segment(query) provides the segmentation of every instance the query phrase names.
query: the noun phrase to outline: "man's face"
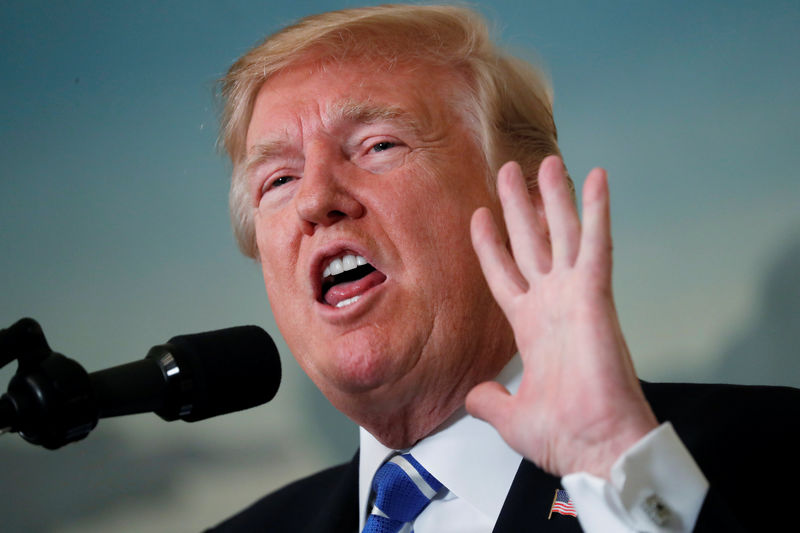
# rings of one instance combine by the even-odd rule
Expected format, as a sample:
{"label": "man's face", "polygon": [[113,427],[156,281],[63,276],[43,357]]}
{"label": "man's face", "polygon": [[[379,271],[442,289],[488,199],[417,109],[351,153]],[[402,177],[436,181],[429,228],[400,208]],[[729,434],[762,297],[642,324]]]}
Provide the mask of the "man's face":
{"label": "man's face", "polygon": [[485,283],[469,239],[469,220],[477,206],[490,206],[496,214],[500,207],[487,186],[486,167],[473,135],[457,111],[457,75],[432,66],[396,67],[389,71],[358,63],[300,64],[271,78],[258,93],[247,136],[250,199],[256,207],[255,222],[258,250],[270,303],[282,334],[303,369],[338,408],[358,420],[365,405],[379,413],[413,403],[437,402],[431,393],[456,394],[471,381],[489,378],[513,351],[504,320]]}

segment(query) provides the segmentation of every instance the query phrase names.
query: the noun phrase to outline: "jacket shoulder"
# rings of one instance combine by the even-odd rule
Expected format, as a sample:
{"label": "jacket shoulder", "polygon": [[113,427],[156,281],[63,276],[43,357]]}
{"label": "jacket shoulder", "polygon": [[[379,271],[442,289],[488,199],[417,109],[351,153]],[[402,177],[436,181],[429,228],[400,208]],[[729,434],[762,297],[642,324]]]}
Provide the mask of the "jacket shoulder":
{"label": "jacket shoulder", "polygon": [[261,531],[294,533],[307,532],[323,532],[356,531],[358,523],[357,499],[358,467],[358,454],[353,461],[329,468],[291,483],[257,501],[247,508],[207,531],[220,533],[255,532]]}
{"label": "jacket shoulder", "polygon": [[[800,389],[786,387],[731,385],[723,384],[643,383],[643,389],[659,421],[670,421],[684,443],[696,457],[707,458],[715,463],[738,456],[737,465],[741,463],[741,453],[747,453],[744,457],[753,458],[763,454],[758,461],[749,461],[758,465],[760,469],[774,467],[778,470],[783,470],[788,466],[784,459],[795,457],[794,448],[800,439],[800,431],[796,422],[800,419]],[[782,461],[780,469],[774,461]],[[790,463],[798,461],[790,459]]]}
{"label": "jacket shoulder", "polygon": [[793,483],[800,478],[800,460],[796,452],[800,444],[800,390],[789,387],[729,385],[723,384],[643,383],[643,389],[659,421],[670,421],[707,479],[711,487],[697,523],[696,531],[786,531],[786,514],[766,511],[761,504],[768,500],[767,496],[789,480]]}
{"label": "jacket shoulder", "polygon": [[[669,420],[679,424],[704,421],[706,427],[736,421],[739,427],[745,424],[761,425],[769,433],[778,429],[772,423],[776,418],[783,421],[796,420],[800,412],[800,389],[789,387],[716,384],[670,383],[654,383],[642,382],[643,390],[659,421]],[[783,424],[784,429],[794,424]]]}

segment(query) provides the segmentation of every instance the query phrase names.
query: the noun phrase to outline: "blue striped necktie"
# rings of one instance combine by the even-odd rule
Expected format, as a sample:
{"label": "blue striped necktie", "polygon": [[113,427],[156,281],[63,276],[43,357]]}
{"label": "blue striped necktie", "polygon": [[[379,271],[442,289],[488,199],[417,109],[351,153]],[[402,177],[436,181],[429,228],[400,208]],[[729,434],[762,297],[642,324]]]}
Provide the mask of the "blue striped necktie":
{"label": "blue striped necktie", "polygon": [[395,456],[380,467],[374,476],[372,488],[375,494],[374,506],[366,521],[363,533],[413,533],[412,523],[443,486],[409,454]]}

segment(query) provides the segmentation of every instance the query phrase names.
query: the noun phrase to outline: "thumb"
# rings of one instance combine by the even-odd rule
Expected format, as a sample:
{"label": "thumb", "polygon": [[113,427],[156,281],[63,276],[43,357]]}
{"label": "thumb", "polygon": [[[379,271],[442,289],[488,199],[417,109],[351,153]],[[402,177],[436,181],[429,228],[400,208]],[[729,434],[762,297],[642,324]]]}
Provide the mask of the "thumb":
{"label": "thumb", "polygon": [[485,421],[494,427],[499,433],[504,434],[504,430],[508,423],[508,416],[511,411],[511,404],[513,399],[508,390],[502,385],[496,382],[488,381],[477,385],[467,394],[465,405],[468,412],[473,416]]}

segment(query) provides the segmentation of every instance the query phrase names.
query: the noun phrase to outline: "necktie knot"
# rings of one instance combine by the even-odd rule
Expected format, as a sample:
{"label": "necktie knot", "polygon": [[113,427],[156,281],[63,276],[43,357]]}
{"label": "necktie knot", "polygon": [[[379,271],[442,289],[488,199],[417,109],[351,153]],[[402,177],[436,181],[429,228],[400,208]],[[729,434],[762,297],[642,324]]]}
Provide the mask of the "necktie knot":
{"label": "necktie knot", "polygon": [[410,525],[442,487],[441,483],[427,471],[409,453],[395,456],[381,466],[375,474],[372,487],[375,494],[375,499],[372,511],[366,522],[363,533],[396,533],[400,531],[410,531]]}

